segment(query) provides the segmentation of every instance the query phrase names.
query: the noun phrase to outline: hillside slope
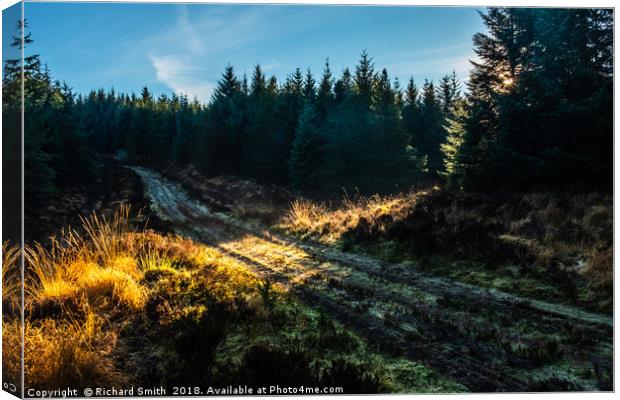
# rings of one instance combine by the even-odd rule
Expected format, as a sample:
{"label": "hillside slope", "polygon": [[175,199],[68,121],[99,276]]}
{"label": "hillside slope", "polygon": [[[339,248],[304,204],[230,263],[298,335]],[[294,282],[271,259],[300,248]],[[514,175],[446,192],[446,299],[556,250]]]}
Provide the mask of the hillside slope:
{"label": "hillside slope", "polygon": [[[234,212],[217,212],[187,193],[182,187],[151,170],[136,168],[145,183],[145,189],[155,211],[178,233],[212,245],[242,263],[261,276],[285,285],[307,304],[325,309],[329,315],[389,351],[429,365],[473,391],[522,390],[554,390],[596,388],[609,388],[611,373],[611,318],[564,305],[539,301],[498,291],[492,291],[429,274],[410,264],[395,264],[355,254],[342,252],[333,247],[305,242],[279,233],[256,220],[249,220]],[[226,198],[225,191],[218,191],[220,197]]]}

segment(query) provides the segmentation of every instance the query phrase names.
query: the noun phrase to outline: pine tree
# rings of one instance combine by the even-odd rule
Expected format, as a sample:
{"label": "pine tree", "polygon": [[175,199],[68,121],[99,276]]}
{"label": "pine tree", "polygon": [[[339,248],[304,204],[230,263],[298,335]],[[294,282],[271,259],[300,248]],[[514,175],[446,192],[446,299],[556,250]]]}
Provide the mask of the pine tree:
{"label": "pine tree", "polygon": [[394,92],[395,100],[398,110],[402,110],[404,104],[403,101],[403,92],[401,86],[400,81],[397,76],[396,78],[395,76],[394,83]]}
{"label": "pine tree", "polygon": [[[246,94],[243,90],[243,84],[236,77],[233,67],[228,65],[216,88],[211,102],[207,110],[204,123],[205,131],[202,135],[206,137],[197,139],[203,143],[199,146],[192,146],[202,148],[199,158],[202,169],[206,174],[239,173],[241,160],[241,135],[245,127],[246,101]],[[196,110],[194,118],[199,118],[200,112]],[[192,145],[187,142],[187,146]],[[267,92],[271,91],[268,87]]]}
{"label": "pine tree", "polygon": [[[21,146],[22,138],[21,110],[22,89],[22,62],[21,58],[4,60],[2,87],[2,128],[3,132],[2,136],[3,194],[3,226],[2,232],[5,240],[17,241],[21,240],[21,178],[22,172],[21,168],[22,156]],[[22,48],[22,25],[20,19],[17,24],[15,36],[11,45],[16,52]]]}
{"label": "pine tree", "polygon": [[574,186],[578,181],[581,186],[611,187],[611,118],[611,80],[608,66],[612,51],[609,39],[600,43],[599,38],[610,37],[612,23],[596,23],[598,11],[583,9],[516,9],[492,8],[481,16],[490,34],[475,34],[474,39],[475,51],[481,61],[474,64],[468,85],[470,102],[465,134],[458,156],[460,168],[460,184],[466,188],[482,189],[487,187],[530,188],[534,185],[560,187]]}
{"label": "pine tree", "polygon": [[418,100],[418,90],[412,77],[411,77],[408,82],[404,95],[404,103],[402,109],[402,115],[404,128],[410,137],[412,137],[418,132],[419,118],[420,116]]}
{"label": "pine tree", "polygon": [[244,73],[242,81],[242,85],[241,88],[242,92],[246,95],[249,95],[249,91],[247,75]]}
{"label": "pine tree", "polygon": [[151,94],[149,90],[148,91],[148,87],[144,86],[141,93],[141,99],[143,106],[148,106],[152,105],[153,99]]}
{"label": "pine tree", "polygon": [[443,76],[440,81],[438,89],[438,99],[440,103],[444,117],[448,118],[452,116],[455,104],[460,97],[460,84],[457,78],[454,70],[451,74]]}
{"label": "pine tree", "polygon": [[418,97],[419,93],[414,81],[413,77],[411,77],[408,82],[408,84],[405,93],[405,100],[407,105],[409,105],[413,106],[417,105]]}
{"label": "pine tree", "polygon": [[335,103],[340,104],[349,99],[352,94],[353,87],[352,78],[351,74],[348,68],[343,69],[342,77],[335,83],[334,93],[335,91]]}
{"label": "pine tree", "polygon": [[277,96],[278,92],[278,88],[277,79],[275,76],[271,76],[268,82],[267,87],[267,93],[271,96],[275,98]]}
{"label": "pine tree", "polygon": [[308,69],[305,77],[303,95],[306,102],[312,103],[315,101],[317,93],[316,92],[316,81],[313,76],[310,69]]}
{"label": "pine tree", "polygon": [[235,96],[241,92],[241,84],[236,77],[232,66],[228,65],[223,73],[218,85],[214,92],[214,98],[217,102],[217,100],[229,99]]}
{"label": "pine tree", "polygon": [[393,110],[395,106],[395,94],[392,88],[387,71],[384,67],[381,73],[378,78],[376,82],[375,95],[375,109],[380,113],[386,112],[386,110]]}
{"label": "pine tree", "polygon": [[284,91],[286,94],[286,89],[277,91],[275,96],[266,94],[267,90],[264,76],[259,66],[256,66],[251,85],[252,89],[247,108],[247,121],[241,141],[241,158],[244,162],[241,172],[262,179],[285,184],[288,176],[288,159],[295,128],[293,122],[298,117],[294,114],[288,114],[280,110],[281,99],[280,92]]}
{"label": "pine tree", "polygon": [[419,152],[420,155],[426,157],[429,178],[434,179],[438,178],[438,172],[443,169],[443,157],[440,147],[445,140],[445,132],[442,125],[444,121],[440,103],[437,99],[435,88],[433,82],[428,80],[423,84],[421,99],[412,137],[412,142],[414,146]]}
{"label": "pine tree", "polygon": [[285,83],[285,90],[290,94],[299,98],[303,97],[304,85],[304,78],[300,68],[296,68],[293,74],[289,75]]}
{"label": "pine tree", "polygon": [[[49,127],[46,120],[50,115],[48,106],[53,99],[53,95],[49,77],[44,75],[38,54],[33,54],[20,59],[11,59],[5,60],[3,82],[3,115],[7,120],[3,126],[16,128],[20,135],[11,135],[3,154],[6,154],[9,165],[16,165],[13,157],[21,155],[21,150],[7,155],[5,151],[19,146],[21,135],[21,119],[22,95],[24,99],[24,115],[28,116],[24,121],[23,155],[24,175],[24,201],[27,208],[31,209],[51,195],[56,189],[54,184],[55,174],[49,164],[51,157],[44,149],[48,138],[48,131]],[[28,28],[28,22],[19,20],[17,24],[16,31],[11,46],[27,53],[26,49],[33,41],[31,34],[23,32]],[[29,117],[39,115],[39,118]],[[10,177],[6,182],[12,182]],[[22,83],[24,92],[22,93]]]}
{"label": "pine tree", "polygon": [[374,66],[372,62],[372,58],[370,58],[365,50],[361,54],[360,59],[356,67],[356,71],[354,79],[356,95],[360,102],[364,106],[370,106],[373,95],[373,84],[375,76],[374,71]]}
{"label": "pine tree", "polygon": [[94,163],[92,158],[91,149],[87,148],[86,138],[79,126],[74,105],[74,93],[67,83],[56,82],[51,88],[57,100],[48,102],[46,113],[47,137],[43,149],[49,156],[49,166],[54,172],[54,181],[56,187],[66,187],[80,183],[87,183],[92,179],[94,172]]}
{"label": "pine tree", "polygon": [[441,174],[446,177],[449,185],[459,184],[452,177],[457,176],[460,167],[458,157],[459,151],[466,133],[465,126],[465,122],[468,117],[467,110],[467,106],[464,100],[459,99],[453,104],[451,116],[446,119],[446,124],[444,128],[447,134],[446,141],[440,145],[444,158],[444,170]]}
{"label": "pine tree", "polygon": [[259,98],[265,94],[266,88],[265,77],[263,73],[259,64],[257,64],[254,69],[254,72],[252,77],[251,88],[251,96],[254,98]]}
{"label": "pine tree", "polygon": [[326,60],[325,66],[323,72],[319,86],[317,95],[316,106],[316,113],[318,118],[322,120],[326,118],[328,111],[331,107],[334,101],[333,85],[334,85],[333,79],[329,64],[329,60]]}

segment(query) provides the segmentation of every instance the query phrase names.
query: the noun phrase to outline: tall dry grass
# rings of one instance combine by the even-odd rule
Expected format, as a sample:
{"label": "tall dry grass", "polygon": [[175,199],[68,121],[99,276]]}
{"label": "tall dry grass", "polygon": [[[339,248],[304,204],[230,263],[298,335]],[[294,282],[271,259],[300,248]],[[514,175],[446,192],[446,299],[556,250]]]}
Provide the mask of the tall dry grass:
{"label": "tall dry grass", "polygon": [[343,197],[339,205],[334,207],[323,202],[315,202],[304,198],[292,201],[288,212],[284,217],[279,226],[284,229],[329,244],[337,242],[343,234],[356,228],[360,224],[371,224],[377,222],[382,224],[395,222],[405,217],[415,206],[421,198],[427,195],[429,191],[424,190],[420,191],[383,196],[377,194],[369,197],[358,196],[353,199],[347,196]]}
{"label": "tall dry grass", "polygon": [[112,355],[117,339],[117,334],[113,331],[105,328],[106,320],[89,309],[82,318],[70,318],[66,320],[60,320],[48,318],[40,320],[26,321],[24,329],[25,352],[24,356],[25,378],[27,387],[33,387],[39,389],[52,389],[63,386],[79,389],[86,387],[109,387],[113,385],[121,386],[127,382],[127,377],[115,368]]}
{"label": "tall dry grass", "polygon": [[[37,243],[24,248],[25,282],[24,366],[26,388],[48,389],[66,386],[75,388],[99,386],[106,387],[122,387],[131,381],[133,371],[119,369],[115,360],[125,357],[119,339],[120,331],[147,313],[166,314],[165,310],[171,310],[169,319],[177,320],[194,308],[193,301],[208,299],[231,310],[256,298],[256,278],[244,268],[216,250],[177,236],[163,236],[151,231],[134,231],[128,222],[130,209],[123,205],[111,219],[93,215],[84,219],[82,230],[64,230],[45,247]],[[3,266],[4,300],[19,300],[20,284],[19,249],[6,243],[3,247]],[[21,326],[19,313],[14,313],[3,320],[3,343],[5,372],[15,371],[19,378],[20,359],[8,351],[20,347]],[[160,308],[147,309],[147,304],[160,304]]]}
{"label": "tall dry grass", "polygon": [[[39,244],[24,247],[24,302],[26,319],[24,325],[24,361],[26,386],[42,389],[66,385],[76,388],[99,385],[122,385],[126,378],[114,367],[112,354],[121,322],[115,321],[114,317],[142,310],[147,297],[147,288],[140,283],[143,273],[140,263],[136,261],[137,242],[132,235],[129,223],[129,206],[121,206],[112,218],[101,218],[95,215],[83,219],[83,235],[72,229],[63,231],[47,248]],[[20,248],[4,243],[3,248],[3,301],[14,307],[18,305],[21,288],[19,264]],[[21,331],[20,316],[15,314],[6,316],[3,322],[3,343],[19,349]],[[6,347],[4,361],[8,369],[19,370],[19,360],[9,354]]]}
{"label": "tall dry grass", "polygon": [[18,314],[21,307],[21,250],[19,246],[12,246],[7,242],[2,243],[2,295],[3,311],[10,314]]}
{"label": "tall dry grass", "polygon": [[[328,244],[363,245],[367,250],[379,252],[378,256],[398,260],[408,257],[445,256],[444,264],[452,264],[451,259],[483,261],[495,266],[499,263],[519,265],[519,273],[532,277],[548,287],[561,288],[565,300],[597,310],[611,310],[613,287],[613,201],[609,195],[593,193],[587,194],[565,193],[496,194],[456,193],[433,188],[428,190],[390,196],[372,196],[367,198],[345,199],[336,207],[323,203],[301,199],[293,202],[279,226],[290,233]],[[538,293],[538,287],[524,288],[525,293]],[[490,271],[485,270],[480,275],[482,285]],[[506,274],[498,273],[499,280],[506,279]]]}
{"label": "tall dry grass", "polygon": [[82,219],[85,234],[81,235],[73,230],[64,231],[59,238],[53,239],[48,249],[38,244],[25,248],[26,269],[28,278],[25,282],[26,307],[31,308],[51,300],[61,303],[74,300],[85,301],[91,306],[100,306],[111,302],[115,305],[137,310],[142,307],[146,298],[145,290],[139,283],[143,273],[131,255],[134,251],[135,242],[130,239],[129,206],[121,206],[111,219],[101,218],[95,215]]}
{"label": "tall dry grass", "polygon": [[[21,290],[22,286],[21,282],[21,248],[18,246],[12,246],[7,242],[2,243],[2,304],[3,308],[2,313],[2,365],[3,381],[15,383],[21,382],[21,350],[22,346],[21,327]],[[21,389],[21,385],[17,385],[19,393]]]}

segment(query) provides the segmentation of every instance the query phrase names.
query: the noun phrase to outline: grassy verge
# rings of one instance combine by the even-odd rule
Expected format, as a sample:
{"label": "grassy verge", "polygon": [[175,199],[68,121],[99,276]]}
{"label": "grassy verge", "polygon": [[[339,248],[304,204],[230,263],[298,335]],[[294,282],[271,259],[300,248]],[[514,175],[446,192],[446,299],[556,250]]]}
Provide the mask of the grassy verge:
{"label": "grassy verge", "polygon": [[538,194],[498,196],[454,193],[434,188],[426,190],[391,196],[373,196],[368,198],[346,199],[336,207],[307,200],[298,200],[292,203],[289,212],[280,222],[278,228],[301,238],[339,247],[345,250],[367,253],[390,262],[404,262],[415,268],[484,287],[491,287],[548,301],[576,305],[599,312],[611,312],[613,282],[612,203],[610,195]]}
{"label": "grassy verge", "polygon": [[[345,393],[412,392],[455,392],[463,388],[422,365],[384,354],[319,311],[306,307],[280,286],[261,279],[241,264],[213,248],[176,236],[163,236],[152,231],[134,231],[128,224],[129,208],[123,208],[111,219],[90,218],[84,220],[84,236],[68,230],[46,247],[36,245],[26,249],[25,354],[25,386],[37,389],[100,387],[154,386],[211,385],[343,386]],[[3,323],[3,343],[7,346],[19,344],[19,311],[15,301],[19,287],[16,251],[7,245],[3,247],[3,303],[14,306],[6,308]],[[19,360],[4,351],[5,371],[19,371]]]}

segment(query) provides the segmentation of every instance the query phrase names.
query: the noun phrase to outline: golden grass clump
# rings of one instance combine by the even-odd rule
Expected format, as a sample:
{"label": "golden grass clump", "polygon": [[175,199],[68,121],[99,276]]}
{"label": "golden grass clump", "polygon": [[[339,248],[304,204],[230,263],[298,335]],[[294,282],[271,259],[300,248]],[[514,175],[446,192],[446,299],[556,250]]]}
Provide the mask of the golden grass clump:
{"label": "golden grass clump", "polygon": [[116,336],[113,332],[104,330],[102,319],[89,310],[84,318],[83,322],[73,321],[57,321],[53,319],[46,319],[35,321],[26,321],[25,328],[25,382],[27,387],[33,387],[39,389],[53,389],[61,385],[76,388],[117,385],[125,383],[125,378],[115,369],[111,355],[116,343]]}
{"label": "golden grass clump", "polygon": [[[84,230],[65,230],[46,247],[36,243],[24,248],[25,272],[25,366],[27,387],[41,389],[69,386],[74,388],[100,386],[121,386],[131,379],[131,373],[120,373],[114,361],[123,355],[117,342],[118,334],[127,323],[142,314],[148,302],[165,295],[166,291],[180,302],[195,301],[208,298],[218,304],[226,304],[232,309],[241,306],[257,292],[258,283],[255,276],[237,262],[214,249],[177,236],[163,236],[151,231],[132,232],[128,222],[129,208],[124,206],[111,218],[93,216],[83,219]],[[5,244],[3,248],[3,301],[18,303],[20,290],[19,249]],[[3,321],[4,364],[7,377],[13,370],[18,375],[20,359],[11,356],[20,343],[19,312],[14,312]]]}
{"label": "golden grass clump", "polygon": [[[235,298],[241,295],[248,295],[255,291],[259,281],[257,279],[255,275],[243,267],[239,267],[237,263],[222,261],[223,259],[219,261],[215,261],[205,268],[205,272],[199,276],[204,276],[208,284],[209,292],[217,298],[221,302],[233,302]],[[229,261],[233,260],[225,259]]]}
{"label": "golden grass clump", "polygon": [[39,294],[39,298],[59,300],[61,301],[72,298],[76,297],[78,292],[78,288],[72,282],[65,280],[61,278],[52,278],[42,283],[41,288]]}
{"label": "golden grass clump", "polygon": [[[126,382],[126,378],[115,369],[111,355],[116,343],[116,334],[103,328],[103,320],[91,312],[87,312],[82,322],[75,320],[57,320],[49,318],[32,321],[26,319],[24,326],[24,379],[27,388],[46,389],[55,389],[62,385],[78,389],[86,387],[119,385]],[[21,348],[21,324],[19,318],[2,322],[3,336],[3,371],[7,380],[14,382],[21,381],[21,366],[20,353],[17,349]]]}
{"label": "golden grass clump", "polygon": [[21,252],[19,246],[12,246],[7,242],[2,243],[2,302],[6,310],[9,308],[18,314],[21,306]]}
{"label": "golden grass clump", "polygon": [[[259,282],[255,274],[242,265],[236,260],[223,254],[216,250],[212,249],[209,253],[214,255],[201,265],[197,265],[193,268],[189,270],[182,269],[173,274],[166,274],[176,277],[176,284],[183,281],[187,282],[187,291],[192,292],[206,294],[216,301],[221,304],[231,304],[241,298],[245,298],[255,292]],[[159,267],[158,270],[165,273],[169,270],[165,267]]]}
{"label": "golden grass clump", "polygon": [[[24,361],[26,386],[31,388],[48,389],[64,386],[74,387],[123,385],[127,378],[118,372],[114,365],[114,352],[117,335],[123,322],[109,318],[116,315],[130,316],[119,310],[137,312],[143,308],[148,296],[147,288],[139,283],[144,274],[139,265],[136,244],[129,232],[129,207],[122,206],[111,219],[92,216],[83,220],[84,235],[72,230],[64,231],[46,247],[36,244],[24,247],[25,282]],[[14,312],[4,315],[3,328],[4,371],[10,376],[19,377],[20,363],[18,350],[21,340],[20,314]],[[18,304],[21,288],[19,247],[3,244],[3,301],[7,304]],[[118,311],[110,313],[111,308]]]}
{"label": "golden grass clump", "polygon": [[142,276],[138,262],[133,256],[129,255],[121,255],[108,260],[106,265],[108,268],[126,273],[136,280],[139,280]]}
{"label": "golden grass clump", "polygon": [[111,299],[118,304],[124,306],[134,309],[141,309],[145,303],[146,297],[146,289],[137,282],[132,275],[124,271],[108,267],[103,268],[93,264],[84,264],[84,270],[77,277],[76,284],[82,294],[84,294],[91,304],[98,304],[101,300],[105,301]]}
{"label": "golden grass clump", "polygon": [[[76,260],[66,264],[58,264],[54,270],[44,270],[38,266],[33,266],[38,278],[35,282],[31,284],[28,291],[30,295],[28,299],[30,306],[47,300],[57,300],[63,302],[71,299],[86,300],[93,306],[105,305],[110,303],[135,309],[140,309],[143,305],[146,298],[146,291],[138,282],[142,276],[135,263],[120,262],[116,257],[109,266],[101,266],[91,261],[83,260]],[[133,265],[133,269],[128,268]]]}
{"label": "golden grass clump", "polygon": [[6,382],[21,382],[21,353],[19,349],[22,347],[21,336],[21,323],[19,318],[10,319],[6,318],[3,318],[2,323],[2,366],[3,380]]}
{"label": "golden grass clump", "polygon": [[94,213],[88,218],[81,218],[84,231],[85,229],[87,244],[79,240],[77,241],[87,245],[84,247],[91,248],[91,255],[104,260],[109,260],[117,256],[125,254],[127,250],[127,241],[124,240],[126,235],[131,229],[129,222],[130,207],[126,205],[121,205],[111,219],[104,217],[99,217]]}
{"label": "golden grass clump", "polygon": [[294,200],[291,204],[289,211],[284,217],[280,225],[284,229],[309,236],[322,242],[331,244],[336,242],[346,232],[356,227],[361,219],[369,222],[387,219],[391,222],[399,220],[407,216],[413,209],[421,196],[425,196],[429,191],[412,192],[386,196],[376,195],[352,199],[345,197],[338,208],[333,208],[325,204],[303,199]]}
{"label": "golden grass clump", "polygon": [[37,244],[26,249],[26,267],[31,273],[26,283],[27,300],[30,306],[51,299],[63,301],[72,299],[85,300],[92,306],[111,303],[135,309],[142,308],[146,299],[146,291],[139,283],[143,275],[136,260],[130,253],[134,248],[134,241],[127,239],[129,230],[128,219],[129,207],[122,206],[112,219],[100,218],[94,215],[87,219],[83,219],[85,235],[81,236],[74,231],[64,232],[60,239],[54,239],[49,249]]}
{"label": "golden grass clump", "polygon": [[147,258],[154,260],[168,259],[173,265],[187,268],[197,266],[204,265],[214,258],[219,257],[219,252],[210,247],[197,245],[192,241],[179,236],[163,236],[151,231],[146,232],[130,234],[136,246],[140,248],[140,252],[146,254]]}

